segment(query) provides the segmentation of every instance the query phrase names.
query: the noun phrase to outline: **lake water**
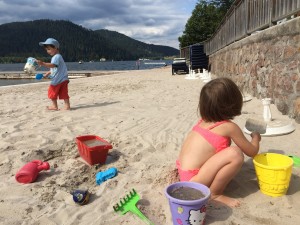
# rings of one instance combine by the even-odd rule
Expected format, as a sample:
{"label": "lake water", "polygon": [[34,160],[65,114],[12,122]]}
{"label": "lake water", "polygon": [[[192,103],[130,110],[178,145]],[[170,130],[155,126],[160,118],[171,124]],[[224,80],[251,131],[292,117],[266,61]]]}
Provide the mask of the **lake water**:
{"label": "lake water", "polygon": [[[66,62],[69,71],[95,71],[99,70],[100,71],[107,70],[111,71],[116,70],[138,70],[136,69],[144,70],[163,67],[166,65],[171,65],[173,60],[146,60],[144,61],[140,61],[140,63],[138,66],[136,61],[116,61],[94,62],[85,62],[81,64],[77,62]],[[0,79],[0,86],[23,84],[42,82],[34,79],[16,79],[12,80],[6,79]],[[23,71],[24,65],[26,64],[19,63],[14,64],[0,64],[0,72],[17,71]],[[46,68],[41,68],[41,71],[46,71]]]}

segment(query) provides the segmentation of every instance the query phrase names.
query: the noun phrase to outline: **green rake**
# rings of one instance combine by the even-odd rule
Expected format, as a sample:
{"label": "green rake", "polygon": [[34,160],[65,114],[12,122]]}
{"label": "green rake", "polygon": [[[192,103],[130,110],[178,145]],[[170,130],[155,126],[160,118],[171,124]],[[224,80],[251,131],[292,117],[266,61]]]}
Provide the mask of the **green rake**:
{"label": "green rake", "polygon": [[122,215],[126,214],[129,210],[130,211],[136,215],[147,224],[150,225],[155,225],[136,207],[136,203],[140,200],[140,198],[138,194],[135,190],[136,189],[132,189],[132,191],[119,201],[121,202],[119,203],[118,203],[114,206],[113,207],[114,211],[121,214]]}

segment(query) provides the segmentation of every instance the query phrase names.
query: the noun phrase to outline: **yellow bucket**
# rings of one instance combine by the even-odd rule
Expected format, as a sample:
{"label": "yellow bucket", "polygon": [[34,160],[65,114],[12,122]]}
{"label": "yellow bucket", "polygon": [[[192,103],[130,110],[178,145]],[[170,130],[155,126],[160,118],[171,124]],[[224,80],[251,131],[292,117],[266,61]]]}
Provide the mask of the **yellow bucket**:
{"label": "yellow bucket", "polygon": [[261,192],[267,195],[274,197],[285,195],[289,187],[290,180],[292,172],[293,160],[289,157],[281,154],[271,153],[262,153],[264,154],[259,154],[255,156],[253,160],[258,182]]}

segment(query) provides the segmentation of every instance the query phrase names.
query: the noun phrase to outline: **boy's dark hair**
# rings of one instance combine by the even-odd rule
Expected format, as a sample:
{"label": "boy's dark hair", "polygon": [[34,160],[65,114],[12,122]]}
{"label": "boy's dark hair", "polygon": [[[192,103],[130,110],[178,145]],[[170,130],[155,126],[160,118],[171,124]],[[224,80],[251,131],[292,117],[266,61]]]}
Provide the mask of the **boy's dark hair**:
{"label": "boy's dark hair", "polygon": [[240,115],[243,103],[243,98],[241,93],[238,87],[231,79],[223,77],[224,78],[219,78],[211,80],[211,81],[204,85],[200,93],[200,96],[198,108],[202,119],[208,122],[214,122],[233,119],[235,116]]}
{"label": "boy's dark hair", "polygon": [[53,45],[51,44],[44,44],[43,47],[45,48],[49,47],[53,48],[57,48]]}

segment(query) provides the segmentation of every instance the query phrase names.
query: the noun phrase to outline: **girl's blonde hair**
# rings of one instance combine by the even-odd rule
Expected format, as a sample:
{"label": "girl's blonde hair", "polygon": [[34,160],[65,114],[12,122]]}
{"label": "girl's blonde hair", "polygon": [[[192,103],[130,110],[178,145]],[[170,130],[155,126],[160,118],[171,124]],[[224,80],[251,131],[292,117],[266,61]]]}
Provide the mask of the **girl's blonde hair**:
{"label": "girl's blonde hair", "polygon": [[221,78],[214,79],[209,82],[205,84],[200,93],[200,96],[198,108],[201,116],[204,121],[210,122],[214,122],[233,119],[235,116],[240,115],[243,103],[243,98],[241,93],[238,87],[232,80],[228,78],[223,77]]}

